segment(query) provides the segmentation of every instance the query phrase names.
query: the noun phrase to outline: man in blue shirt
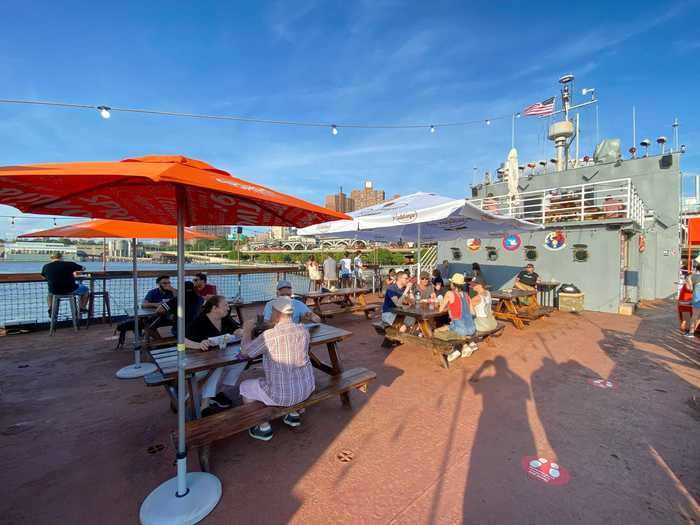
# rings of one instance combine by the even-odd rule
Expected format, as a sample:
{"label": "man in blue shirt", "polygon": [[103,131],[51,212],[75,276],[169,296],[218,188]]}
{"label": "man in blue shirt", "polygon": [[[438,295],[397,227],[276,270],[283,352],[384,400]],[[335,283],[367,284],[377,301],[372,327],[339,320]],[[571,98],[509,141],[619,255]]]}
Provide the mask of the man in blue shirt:
{"label": "man in blue shirt", "polygon": [[[309,322],[319,323],[321,319],[309,309],[307,305],[300,301],[295,299],[291,299],[293,309],[292,320],[294,323]],[[292,284],[288,281],[282,280],[277,283],[277,297],[292,297]],[[272,318],[272,301],[269,301],[265,306],[263,314],[265,322],[270,322]]]}
{"label": "man in blue shirt", "polygon": [[173,298],[177,295],[177,290],[171,286],[170,276],[166,275],[161,275],[155,280],[158,286],[147,293],[142,304],[143,308],[156,308],[165,302]]}
{"label": "man in blue shirt", "polygon": [[[389,285],[385,293],[382,309],[382,321],[389,325],[393,325],[396,319],[396,316],[392,308],[403,305],[409,305],[412,301],[412,291],[413,283],[411,282],[407,273],[401,271],[396,274],[396,280],[394,284]],[[399,327],[400,332],[405,332],[407,328],[415,323],[415,319],[411,317],[404,317],[404,323]]]}

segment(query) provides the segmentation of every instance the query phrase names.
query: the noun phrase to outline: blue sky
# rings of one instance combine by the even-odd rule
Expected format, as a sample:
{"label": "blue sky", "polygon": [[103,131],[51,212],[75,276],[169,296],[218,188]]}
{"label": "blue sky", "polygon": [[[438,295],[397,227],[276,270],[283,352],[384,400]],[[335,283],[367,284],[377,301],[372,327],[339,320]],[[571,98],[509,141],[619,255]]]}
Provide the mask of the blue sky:
{"label": "blue sky", "polygon": [[[24,2],[4,1],[0,30],[1,98],[27,98],[190,112],[343,123],[422,123],[477,120],[512,114],[529,104],[556,94],[559,75],[570,72],[577,75],[576,88],[595,87],[600,99],[600,136],[621,138],[625,151],[631,144],[631,106],[637,107],[637,137],[672,136],[671,123],[676,115],[681,121],[681,142],[689,146],[681,165],[686,173],[700,172],[700,106],[697,101],[700,72],[700,2],[629,2],[545,3],[353,1],[202,2]],[[238,176],[317,202],[340,186],[350,190],[368,178],[389,194],[431,190],[457,197],[464,196],[475,168],[494,170],[510,148],[510,118],[462,128],[427,130],[342,130],[334,137],[327,128],[299,128],[115,114],[107,122],[91,111],[0,105],[0,151],[2,164],[86,160],[109,160],[148,154],[181,154],[205,160]],[[550,144],[543,145],[541,119],[518,119],[517,145],[523,162],[551,156]],[[0,219],[0,238],[51,225],[52,220]],[[595,136],[593,111],[582,112],[582,154],[592,153]],[[0,205],[0,215],[20,214]]]}

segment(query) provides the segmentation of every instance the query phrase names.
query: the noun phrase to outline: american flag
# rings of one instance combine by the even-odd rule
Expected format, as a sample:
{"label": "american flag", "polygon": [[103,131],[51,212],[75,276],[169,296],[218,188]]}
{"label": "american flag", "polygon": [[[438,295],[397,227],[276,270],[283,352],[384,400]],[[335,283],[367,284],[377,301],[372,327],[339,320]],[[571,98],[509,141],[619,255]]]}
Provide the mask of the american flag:
{"label": "american flag", "polygon": [[524,109],[523,114],[526,116],[545,116],[550,115],[554,112],[555,96],[548,99],[531,105]]}

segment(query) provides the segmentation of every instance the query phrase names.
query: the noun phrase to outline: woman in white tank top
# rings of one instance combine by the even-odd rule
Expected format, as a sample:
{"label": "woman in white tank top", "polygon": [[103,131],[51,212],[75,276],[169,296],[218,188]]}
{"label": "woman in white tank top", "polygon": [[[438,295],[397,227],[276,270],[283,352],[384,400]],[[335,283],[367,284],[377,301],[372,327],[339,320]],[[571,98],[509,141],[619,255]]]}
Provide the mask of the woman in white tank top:
{"label": "woman in white tank top", "polygon": [[485,332],[493,330],[497,327],[497,322],[494,317],[492,311],[492,301],[490,292],[484,288],[483,284],[478,279],[474,279],[470,284],[471,288],[478,294],[472,300],[475,316],[474,322],[478,332]]}

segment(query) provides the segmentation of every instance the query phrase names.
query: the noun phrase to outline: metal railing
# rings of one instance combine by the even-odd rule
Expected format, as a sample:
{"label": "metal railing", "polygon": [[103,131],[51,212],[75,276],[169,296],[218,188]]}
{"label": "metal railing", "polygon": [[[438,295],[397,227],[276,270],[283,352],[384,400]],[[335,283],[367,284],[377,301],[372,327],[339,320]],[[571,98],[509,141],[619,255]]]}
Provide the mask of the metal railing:
{"label": "metal railing", "polygon": [[478,199],[470,199],[470,203],[486,211],[499,215],[517,218],[536,223],[545,224],[574,221],[581,222],[614,219],[630,219],[643,226],[646,208],[630,178],[618,179],[525,192],[521,192],[514,198],[507,196],[495,196]]}
{"label": "metal railing", "polygon": [[[199,269],[193,268],[186,270],[186,279],[190,280],[197,271],[204,271],[208,277],[208,283],[216,286],[218,294],[233,298],[239,298],[246,303],[266,301],[274,297],[276,293],[276,282],[281,279],[288,279],[296,290],[307,290],[309,286],[308,273],[296,266],[272,268]],[[47,288],[46,282],[40,274],[32,273],[21,274],[0,274],[0,327],[5,326],[27,325],[48,323]],[[82,279],[82,283],[98,292],[108,290],[112,317],[125,316],[125,309],[133,307],[133,283],[131,273],[126,271],[109,271],[105,272],[94,272]],[[138,271],[138,294],[141,301],[144,297],[147,291],[155,287],[155,278],[162,274],[169,274],[167,270]],[[94,318],[102,318],[103,310],[102,297],[95,297]],[[67,319],[70,315],[67,302],[62,301],[59,319]]]}

